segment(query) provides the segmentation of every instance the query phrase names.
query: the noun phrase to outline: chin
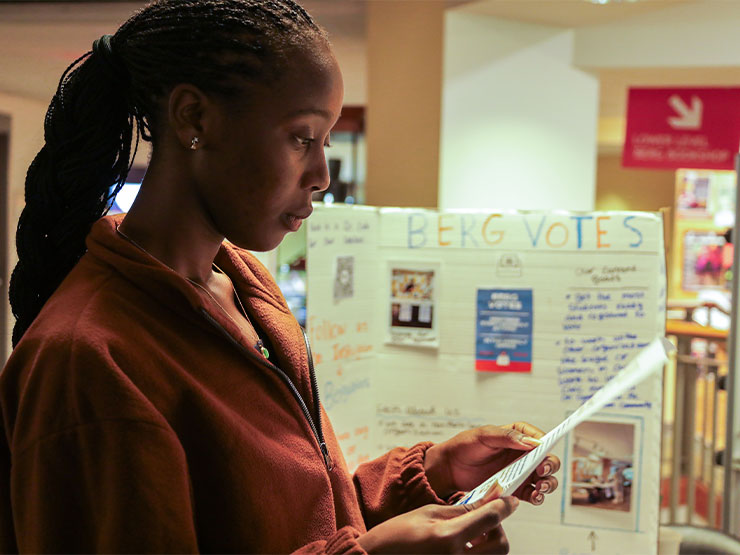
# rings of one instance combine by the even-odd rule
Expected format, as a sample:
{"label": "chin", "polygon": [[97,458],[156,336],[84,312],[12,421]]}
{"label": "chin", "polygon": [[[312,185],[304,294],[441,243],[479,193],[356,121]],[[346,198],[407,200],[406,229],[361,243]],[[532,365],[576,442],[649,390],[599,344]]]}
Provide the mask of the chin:
{"label": "chin", "polygon": [[266,252],[275,249],[283,240],[286,234],[284,233],[278,236],[254,238],[228,238],[231,243],[241,248],[252,251],[259,252]]}

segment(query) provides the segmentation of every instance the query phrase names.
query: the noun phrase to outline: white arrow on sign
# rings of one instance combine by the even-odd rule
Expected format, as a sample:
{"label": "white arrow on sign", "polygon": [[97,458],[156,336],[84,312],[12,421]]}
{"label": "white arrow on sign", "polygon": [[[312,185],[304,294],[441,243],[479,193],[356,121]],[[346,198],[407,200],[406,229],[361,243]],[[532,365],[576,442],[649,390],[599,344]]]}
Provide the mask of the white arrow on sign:
{"label": "white arrow on sign", "polygon": [[702,119],[703,103],[699,97],[692,95],[691,100],[691,108],[678,95],[674,94],[668,100],[669,104],[679,116],[673,116],[668,118],[669,125],[675,129],[698,129],[701,127]]}

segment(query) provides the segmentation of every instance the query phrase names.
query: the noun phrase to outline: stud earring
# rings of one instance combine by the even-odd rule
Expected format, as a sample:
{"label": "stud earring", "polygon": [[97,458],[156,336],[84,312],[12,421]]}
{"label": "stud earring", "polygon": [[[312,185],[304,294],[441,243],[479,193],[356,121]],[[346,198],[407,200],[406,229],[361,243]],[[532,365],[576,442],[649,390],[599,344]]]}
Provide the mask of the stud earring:
{"label": "stud earring", "polygon": [[199,138],[196,136],[194,136],[191,141],[190,149],[192,150],[196,150],[198,147],[199,142]]}

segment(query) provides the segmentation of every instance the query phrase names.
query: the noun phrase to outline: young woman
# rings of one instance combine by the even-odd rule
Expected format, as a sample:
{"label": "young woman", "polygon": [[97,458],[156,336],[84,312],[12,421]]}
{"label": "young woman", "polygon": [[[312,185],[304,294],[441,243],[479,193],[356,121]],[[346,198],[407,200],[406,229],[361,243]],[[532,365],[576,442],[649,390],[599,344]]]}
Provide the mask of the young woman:
{"label": "young woman", "polygon": [[[0,551],[47,552],[393,552],[506,551],[502,522],[517,506],[516,498],[489,499],[470,508],[444,504],[459,490],[470,489],[528,449],[540,431],[526,424],[474,429],[438,445],[427,443],[392,451],[349,475],[330,425],[319,402],[308,343],[268,272],[245,250],[270,250],[311,214],[311,194],[329,186],[324,147],[342,108],[342,77],[325,34],[292,0],[184,0],[156,2],[139,11],[112,36],[104,36],[64,73],[45,120],[45,144],[28,171],[25,208],[18,225],[18,262],[11,281],[15,350],[0,377]],[[129,169],[131,145],[140,134],[154,143],[150,166],[137,200],[126,217],[102,217]],[[557,486],[558,459],[550,456],[516,495],[536,504]]]}

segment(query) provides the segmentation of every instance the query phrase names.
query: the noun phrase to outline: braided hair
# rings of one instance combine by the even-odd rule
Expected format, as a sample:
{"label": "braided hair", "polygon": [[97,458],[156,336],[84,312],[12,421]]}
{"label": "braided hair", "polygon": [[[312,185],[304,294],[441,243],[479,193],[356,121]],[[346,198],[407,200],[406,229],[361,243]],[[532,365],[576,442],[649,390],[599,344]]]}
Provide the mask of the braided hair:
{"label": "braided hair", "polygon": [[30,165],[25,182],[25,206],[19,219],[16,238],[18,262],[12,273],[9,288],[10,303],[16,320],[11,341],[16,345],[54,291],[85,252],[85,239],[93,223],[108,211],[131,166],[140,138],[152,142],[156,152],[160,106],[173,86],[186,82],[227,99],[254,82],[268,83],[280,77],[294,48],[306,49],[327,40],[325,33],[294,0],[158,0],[135,13],[113,36],[106,35],[94,42],[92,50],[73,62],[63,74],[44,121],[45,144]]}

